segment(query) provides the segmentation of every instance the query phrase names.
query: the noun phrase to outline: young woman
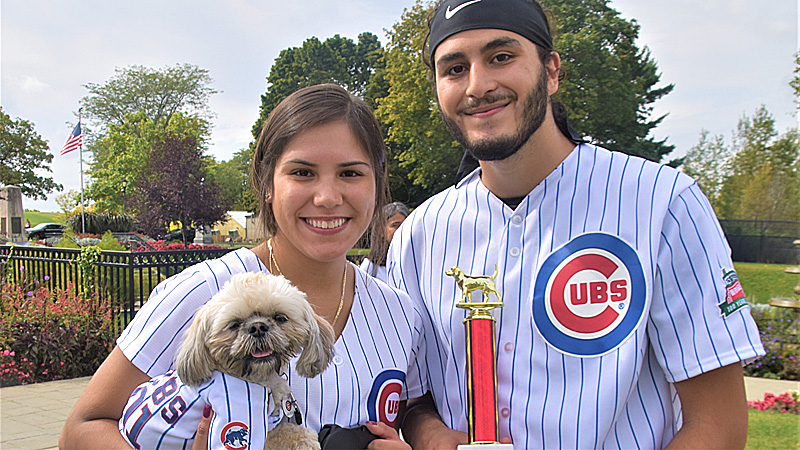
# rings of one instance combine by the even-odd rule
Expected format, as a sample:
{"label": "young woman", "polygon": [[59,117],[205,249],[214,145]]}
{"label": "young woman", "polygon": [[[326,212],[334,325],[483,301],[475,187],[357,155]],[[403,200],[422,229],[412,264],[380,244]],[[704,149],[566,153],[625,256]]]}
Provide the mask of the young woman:
{"label": "young woman", "polygon": [[318,85],[299,90],[280,103],[265,122],[252,163],[251,174],[259,199],[260,223],[269,239],[251,250],[240,249],[221,258],[196,265],[160,284],[117,341],[117,346],[97,372],[66,421],[60,440],[60,448],[129,448],[118,431],[117,422],[131,392],[139,384],[171,369],[178,345],[197,308],[209,300],[232,274],[247,271],[265,271],[284,276],[307,295],[309,301],[319,315],[330,321],[336,333],[335,353],[332,364],[320,375],[310,380],[295,375],[292,365],[287,376],[303,416],[304,425],[317,431],[325,424],[353,427],[366,424],[370,431],[386,441],[389,448],[409,448],[392,428],[398,420],[398,407],[405,398],[422,396],[426,385],[425,372],[415,362],[421,357],[421,316],[404,295],[379,283],[367,282],[368,275],[346,260],[346,253],[370,226],[383,227],[385,222],[380,212],[387,197],[385,151],[379,126],[367,105],[336,85]]}
{"label": "young woman", "polygon": [[401,202],[394,202],[386,205],[383,209],[383,215],[386,220],[386,225],[384,229],[374,228],[372,231],[370,251],[360,265],[363,270],[376,278],[388,283],[388,276],[386,262],[388,247],[395,232],[410,213],[408,207]]}

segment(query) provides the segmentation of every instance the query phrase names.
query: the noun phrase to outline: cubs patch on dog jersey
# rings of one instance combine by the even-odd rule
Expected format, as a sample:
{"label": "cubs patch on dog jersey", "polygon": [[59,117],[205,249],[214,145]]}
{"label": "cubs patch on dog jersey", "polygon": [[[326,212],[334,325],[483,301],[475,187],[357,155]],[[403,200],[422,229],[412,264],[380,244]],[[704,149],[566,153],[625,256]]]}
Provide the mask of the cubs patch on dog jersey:
{"label": "cubs patch on dog jersey", "polygon": [[464,311],[454,306],[461,296],[455,281],[444,273],[456,265],[469,275],[491,275],[498,266],[495,282],[506,306],[491,311],[496,320],[497,386],[500,437],[510,437],[516,448],[664,448],[681,425],[680,406],[672,383],[764,354],[759,335],[748,309],[742,303],[728,315],[721,314],[720,303],[737,298],[737,285],[722,273],[732,267],[729,247],[708,202],[692,179],[669,167],[582,143],[513,210],[482,185],[479,169],[416,208],[395,233],[388,258],[389,281],[407,292],[423,311],[426,324],[432,331],[426,336],[429,383],[440,415],[450,428],[468,431]]}
{"label": "cubs patch on dog jersey", "polygon": [[215,371],[208,382],[196,387],[184,385],[175,372],[171,371],[164,375],[156,377],[136,388],[129,399],[119,422],[120,432],[129,444],[136,450],[176,449],[191,448],[205,404],[212,405],[214,413],[210,426],[208,448],[212,450],[244,450],[249,448],[262,449],[266,440],[267,430],[275,426],[276,422],[268,412],[272,404],[268,389]]}
{"label": "cubs patch on dog jersey", "polygon": [[[375,419],[391,424],[396,417],[397,400],[418,397],[426,392],[427,378],[422,314],[403,291],[392,288],[353,265],[355,276],[355,293],[352,307],[343,331],[335,343],[333,361],[323,373],[312,379],[305,379],[294,372],[295,359],[291,361],[287,375],[292,392],[303,415],[303,425],[318,432],[324,424],[335,424],[345,427],[353,427]],[[233,274],[251,271],[266,271],[258,258],[250,249],[240,249],[218,258],[193,266],[159,284],[143,307],[124,331],[117,342],[124,355],[141,370],[152,377],[171,371],[178,346],[197,309],[209,300]]]}

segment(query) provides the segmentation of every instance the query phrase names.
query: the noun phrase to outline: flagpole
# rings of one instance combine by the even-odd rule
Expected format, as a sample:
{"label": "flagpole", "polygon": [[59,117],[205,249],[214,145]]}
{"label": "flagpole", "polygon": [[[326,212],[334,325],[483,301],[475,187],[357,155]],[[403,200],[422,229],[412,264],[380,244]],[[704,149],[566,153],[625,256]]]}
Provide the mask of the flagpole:
{"label": "flagpole", "polygon": [[[85,225],[84,202],[84,182],[83,171],[82,138],[79,147],[80,173],[81,191],[81,216],[82,234],[85,234]],[[81,121],[81,116],[82,108],[79,108],[79,125]]]}

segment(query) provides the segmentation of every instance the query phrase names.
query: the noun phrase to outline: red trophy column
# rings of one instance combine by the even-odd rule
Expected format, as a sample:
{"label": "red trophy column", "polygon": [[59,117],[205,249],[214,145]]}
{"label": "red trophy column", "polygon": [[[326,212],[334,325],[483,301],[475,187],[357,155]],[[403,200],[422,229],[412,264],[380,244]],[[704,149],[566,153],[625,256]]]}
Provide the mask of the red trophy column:
{"label": "red trophy column", "polygon": [[495,357],[496,353],[494,337],[494,319],[486,310],[474,309],[465,321],[468,369],[468,391],[469,395],[468,414],[470,421],[469,437],[471,443],[493,443],[498,441],[498,428]]}
{"label": "red trophy column", "polygon": [[[494,285],[494,277],[497,273],[496,267],[494,276],[473,276],[465,274],[460,268],[454,267],[445,273],[455,278],[462,293],[462,299],[456,306],[470,311],[464,321],[467,358],[468,432],[470,444],[458,446],[458,450],[466,450],[478,448],[482,450],[513,450],[512,444],[500,444],[498,428],[495,326],[495,320],[490,313],[492,309],[502,307],[503,303]],[[471,293],[476,290],[482,291],[484,301],[473,303]],[[487,301],[490,294],[498,297],[496,302]]]}

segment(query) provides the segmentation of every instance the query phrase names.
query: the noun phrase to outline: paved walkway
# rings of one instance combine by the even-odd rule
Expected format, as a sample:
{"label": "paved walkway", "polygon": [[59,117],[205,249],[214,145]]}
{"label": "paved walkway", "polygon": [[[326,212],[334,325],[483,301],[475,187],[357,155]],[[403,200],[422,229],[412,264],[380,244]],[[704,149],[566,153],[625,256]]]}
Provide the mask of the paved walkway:
{"label": "paved walkway", "polygon": [[[66,416],[89,381],[89,377],[66,380],[19,386],[0,388],[0,450],[43,450],[56,449],[59,435]],[[770,380],[758,378],[745,378],[746,389],[748,400],[762,400],[765,392],[778,394],[791,390],[800,390],[800,382],[793,381]]]}

